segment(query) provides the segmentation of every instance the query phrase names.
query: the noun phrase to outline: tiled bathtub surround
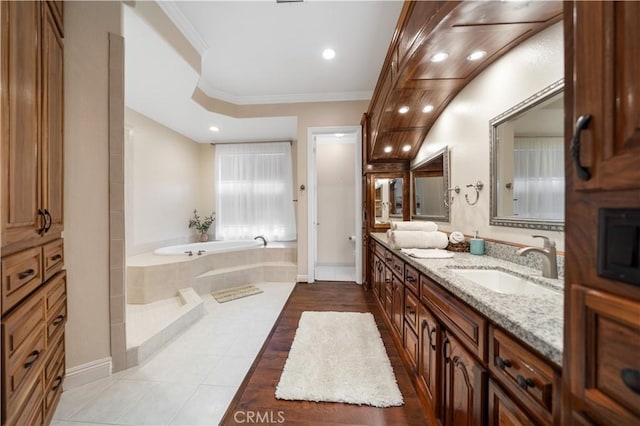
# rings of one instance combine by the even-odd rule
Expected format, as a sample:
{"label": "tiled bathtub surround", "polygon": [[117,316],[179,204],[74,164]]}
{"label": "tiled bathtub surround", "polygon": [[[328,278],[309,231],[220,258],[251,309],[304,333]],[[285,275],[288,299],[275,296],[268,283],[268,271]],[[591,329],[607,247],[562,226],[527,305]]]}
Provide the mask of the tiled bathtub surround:
{"label": "tiled bathtub surround", "polygon": [[259,282],[294,282],[297,271],[295,244],[288,243],[264,247],[237,250],[221,253],[207,253],[200,255],[159,256],[147,253],[127,258],[127,303],[150,303],[176,296],[179,289],[192,287],[201,295],[214,290]]}
{"label": "tiled bathtub surround", "polygon": [[[479,256],[466,253],[455,253],[453,258],[445,259],[418,259],[409,257],[398,250],[390,250],[396,255],[411,264],[434,281],[498,325],[518,337],[559,366],[562,366],[563,333],[564,285],[562,279],[551,279],[542,277],[539,269],[534,269],[491,256]],[[490,269],[502,269],[527,278],[552,290],[538,295],[517,295],[494,292],[455,273],[455,268]],[[374,238],[382,243],[388,248],[386,234],[372,234]]]}
{"label": "tiled bathtub surround", "polygon": [[[519,247],[495,242],[485,241],[485,255],[508,261],[520,265],[526,266],[536,270],[540,271],[542,267],[543,257],[540,253],[532,253],[522,256],[516,255]],[[557,255],[558,276],[562,278],[564,275],[564,256]]]}

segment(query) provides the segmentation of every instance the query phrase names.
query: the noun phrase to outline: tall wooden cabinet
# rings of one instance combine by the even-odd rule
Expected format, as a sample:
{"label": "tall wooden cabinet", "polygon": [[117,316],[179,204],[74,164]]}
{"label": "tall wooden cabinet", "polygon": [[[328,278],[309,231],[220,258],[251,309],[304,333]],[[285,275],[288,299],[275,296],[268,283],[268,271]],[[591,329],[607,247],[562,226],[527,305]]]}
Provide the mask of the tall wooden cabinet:
{"label": "tall wooden cabinet", "polygon": [[0,71],[1,93],[0,105],[1,165],[1,292],[0,296],[1,326],[1,420],[3,425],[49,424],[62,391],[65,368],[64,330],[67,318],[66,299],[66,274],[64,270],[63,221],[63,42],[62,2],[25,2],[0,2],[0,54],[2,61]]}
{"label": "tall wooden cabinet", "polygon": [[[578,1],[565,4],[566,79],[569,90],[565,99],[566,133],[574,135],[571,146],[567,146],[566,239],[565,305],[564,400],[564,422],[580,424],[640,424],[640,286],[633,273],[639,269],[638,251],[640,204],[640,83],[640,30],[636,22],[640,16],[640,2],[582,2]],[[610,227],[604,218],[611,212],[618,217],[618,225]],[[613,268],[626,273],[608,274],[606,261],[614,257]],[[607,239],[610,234],[615,242]]]}

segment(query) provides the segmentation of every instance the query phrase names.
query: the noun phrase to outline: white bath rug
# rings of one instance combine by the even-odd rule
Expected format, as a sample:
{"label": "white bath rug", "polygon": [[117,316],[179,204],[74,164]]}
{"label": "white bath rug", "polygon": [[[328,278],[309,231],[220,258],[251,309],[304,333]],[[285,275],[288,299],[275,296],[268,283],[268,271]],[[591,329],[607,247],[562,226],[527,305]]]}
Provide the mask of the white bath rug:
{"label": "white bath rug", "polygon": [[287,400],[304,400],[320,402],[338,402],[379,407],[403,406],[403,398],[397,385],[395,376],[372,313],[334,312],[310,312],[302,313],[290,352],[275,393],[276,398]]}
{"label": "white bath rug", "polygon": [[245,286],[237,287],[214,291],[210,294],[220,303],[224,303],[233,300],[257,294],[263,293],[263,290],[253,285],[247,285]]}

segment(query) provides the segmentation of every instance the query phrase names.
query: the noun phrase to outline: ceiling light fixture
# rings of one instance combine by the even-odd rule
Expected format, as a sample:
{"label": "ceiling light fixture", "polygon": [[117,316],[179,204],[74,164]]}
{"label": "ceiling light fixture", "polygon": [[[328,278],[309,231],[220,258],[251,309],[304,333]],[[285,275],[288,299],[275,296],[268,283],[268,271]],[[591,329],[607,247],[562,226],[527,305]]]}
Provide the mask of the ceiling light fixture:
{"label": "ceiling light fixture", "polygon": [[218,132],[219,130],[219,128],[215,126],[211,126],[210,125],[209,130],[213,132]]}
{"label": "ceiling light fixture", "polygon": [[399,108],[398,112],[402,114],[404,114],[408,112],[409,111],[409,107],[407,106],[403,106]]}
{"label": "ceiling light fixture", "polygon": [[480,51],[476,51],[472,52],[468,57],[467,55],[467,60],[471,61],[475,61],[481,59],[485,56],[486,56],[486,52],[484,51],[478,50]]}
{"label": "ceiling light fixture", "polygon": [[440,52],[435,54],[430,58],[431,62],[441,62],[447,59],[449,55],[447,53],[443,52]]}
{"label": "ceiling light fixture", "polygon": [[411,145],[404,145],[402,149],[405,152],[407,152],[411,150]]}
{"label": "ceiling light fixture", "polygon": [[386,153],[390,153],[392,151],[392,147],[391,146],[387,146],[384,148],[384,152]]}
{"label": "ceiling light fixture", "polygon": [[423,107],[422,112],[424,113],[428,113],[434,110],[434,106],[432,105],[427,105]]}
{"label": "ceiling light fixture", "polygon": [[326,48],[322,53],[323,58],[327,60],[330,60],[334,58],[336,54],[335,50],[334,50],[330,48]]}

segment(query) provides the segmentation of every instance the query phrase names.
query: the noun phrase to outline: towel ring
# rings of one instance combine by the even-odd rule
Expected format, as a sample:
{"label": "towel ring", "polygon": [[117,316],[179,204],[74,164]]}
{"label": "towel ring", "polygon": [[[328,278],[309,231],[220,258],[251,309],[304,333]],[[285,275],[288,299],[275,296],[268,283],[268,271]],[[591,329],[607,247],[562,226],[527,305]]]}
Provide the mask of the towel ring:
{"label": "towel ring", "polygon": [[478,181],[474,184],[469,184],[465,186],[468,188],[474,188],[476,192],[476,196],[475,201],[471,202],[469,199],[469,195],[465,193],[465,198],[466,202],[470,205],[476,205],[479,200],[479,192],[482,190],[484,185],[481,181]]}

